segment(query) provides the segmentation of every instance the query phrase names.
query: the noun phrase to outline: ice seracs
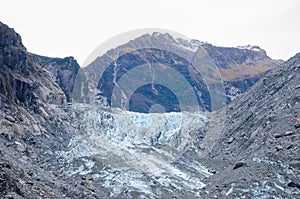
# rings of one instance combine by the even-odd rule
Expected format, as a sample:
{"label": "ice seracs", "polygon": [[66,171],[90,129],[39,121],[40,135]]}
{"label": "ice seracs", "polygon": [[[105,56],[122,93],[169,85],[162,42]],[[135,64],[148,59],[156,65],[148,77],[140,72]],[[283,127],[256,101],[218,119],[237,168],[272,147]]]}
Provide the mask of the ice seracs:
{"label": "ice seracs", "polygon": [[[173,192],[173,189],[191,192],[195,189],[195,184],[199,191],[206,186],[203,182],[203,178],[210,176],[211,174],[208,170],[198,162],[183,155],[186,150],[191,147],[197,133],[205,131],[209,124],[208,118],[200,113],[177,112],[165,113],[139,113],[110,108],[104,109],[99,109],[87,106],[83,107],[74,108],[81,117],[79,126],[84,127],[84,131],[77,137],[70,140],[68,151],[58,151],[57,153],[61,158],[65,158],[68,164],[60,170],[71,176],[76,175],[84,175],[88,174],[92,175],[94,180],[101,179],[103,186],[112,190],[111,197],[118,197],[125,189],[135,190],[146,195],[151,198],[155,198],[168,192]],[[97,166],[97,162],[103,163],[106,167],[101,167]]]}

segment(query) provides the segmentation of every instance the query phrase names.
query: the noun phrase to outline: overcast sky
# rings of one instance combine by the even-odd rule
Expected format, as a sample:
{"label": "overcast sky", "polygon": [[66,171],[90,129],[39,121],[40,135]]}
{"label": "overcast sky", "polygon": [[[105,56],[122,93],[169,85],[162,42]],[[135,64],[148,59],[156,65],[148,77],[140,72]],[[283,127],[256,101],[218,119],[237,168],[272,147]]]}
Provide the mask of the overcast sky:
{"label": "overcast sky", "polygon": [[112,37],[124,32],[142,28],[157,28],[173,30],[194,39],[205,41],[223,46],[236,46],[249,44],[258,45],[266,50],[270,57],[285,60],[300,51],[300,0],[185,0],[181,1],[171,0],[110,0],[104,1],[88,0],[84,1],[58,0],[25,0],[0,0],[0,21],[12,27],[22,36],[24,44],[30,52],[53,57],[73,56],[78,60],[79,64],[83,64],[85,60],[95,48]]}

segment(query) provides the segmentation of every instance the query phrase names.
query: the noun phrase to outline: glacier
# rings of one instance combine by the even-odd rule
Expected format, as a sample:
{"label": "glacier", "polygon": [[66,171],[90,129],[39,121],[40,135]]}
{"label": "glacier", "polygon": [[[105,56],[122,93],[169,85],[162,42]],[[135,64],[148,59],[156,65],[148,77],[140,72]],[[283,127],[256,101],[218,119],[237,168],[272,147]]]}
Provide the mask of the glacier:
{"label": "glacier", "polygon": [[76,175],[81,176],[91,175],[94,181],[98,182],[106,188],[111,189],[111,198],[126,197],[131,197],[133,193],[137,192],[149,198],[155,198],[165,196],[163,195],[179,192],[186,194],[191,194],[192,198],[206,186],[202,181],[205,178],[213,174],[206,168],[187,154],[188,151],[196,147],[195,139],[198,133],[203,133],[209,127],[209,122],[208,118],[200,113],[179,112],[163,113],[139,113],[113,108],[99,108],[89,105],[74,105],[74,113],[79,119],[77,136],[74,137],[69,141],[69,151],[57,151],[57,155],[61,158],[65,160],[66,164],[61,165],[60,171],[72,176]]}

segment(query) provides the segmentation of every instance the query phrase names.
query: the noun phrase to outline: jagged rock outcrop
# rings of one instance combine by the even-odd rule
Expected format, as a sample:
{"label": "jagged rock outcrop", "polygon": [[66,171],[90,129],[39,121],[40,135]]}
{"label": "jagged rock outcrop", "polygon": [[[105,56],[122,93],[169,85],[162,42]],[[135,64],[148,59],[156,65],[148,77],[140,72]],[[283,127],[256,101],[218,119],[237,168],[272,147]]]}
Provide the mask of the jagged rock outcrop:
{"label": "jagged rock outcrop", "polygon": [[[0,22],[0,198],[55,198],[59,197],[66,198],[84,198],[89,197],[105,197],[100,187],[97,191],[92,191],[87,188],[83,182],[71,178],[67,180],[65,175],[51,171],[45,168],[49,164],[46,160],[47,156],[42,153],[50,147],[61,148],[62,150],[65,146],[64,139],[70,139],[71,133],[75,131],[72,125],[70,114],[67,110],[67,98],[70,94],[73,80],[78,69],[78,65],[73,58],[57,59],[53,59],[51,63],[46,63],[44,68],[40,61],[46,61],[52,58],[38,57],[42,60],[36,60],[37,56],[27,52],[26,48],[22,44],[21,37],[12,29]],[[55,74],[58,74],[54,79]]]}
{"label": "jagged rock outcrop", "polygon": [[5,25],[1,23],[1,53],[0,57],[1,71],[1,83],[0,81],[2,98],[8,98],[10,101],[19,105],[27,107],[37,112],[41,103],[52,103],[61,104],[65,103],[65,97],[60,88],[55,82],[54,83],[46,70],[40,67],[33,61],[31,56],[23,45],[19,35]]}
{"label": "jagged rock outcrop", "polygon": [[75,57],[67,57],[62,59],[60,58],[53,58],[32,54],[31,53],[33,61],[51,73],[53,77],[51,78],[57,82],[64,92],[67,98],[67,101],[70,102],[72,101],[72,94],[74,83],[76,77],[80,67],[74,58]]}

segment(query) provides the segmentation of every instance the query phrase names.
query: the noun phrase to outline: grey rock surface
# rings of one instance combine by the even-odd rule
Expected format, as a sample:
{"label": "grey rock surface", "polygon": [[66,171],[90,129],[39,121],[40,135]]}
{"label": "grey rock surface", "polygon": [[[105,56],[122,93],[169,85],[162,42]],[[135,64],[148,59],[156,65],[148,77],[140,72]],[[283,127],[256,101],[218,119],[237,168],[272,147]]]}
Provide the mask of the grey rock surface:
{"label": "grey rock surface", "polygon": [[70,102],[72,101],[72,93],[75,80],[76,77],[80,67],[74,58],[75,57],[57,58],[53,58],[32,54],[31,55],[34,62],[35,62],[43,68],[50,72],[52,76],[52,79],[56,81],[64,92],[67,98],[67,101]]}
{"label": "grey rock surface", "polygon": [[[71,178],[61,173],[48,170],[47,156],[43,155],[44,151],[50,147],[55,147],[56,149],[65,148],[65,140],[69,139],[73,131],[75,131],[71,125],[72,121],[67,110],[67,99],[66,95],[51,73],[33,59],[33,55],[27,52],[22,43],[21,38],[15,31],[4,24],[0,22],[0,134],[0,198],[106,198],[107,196],[100,187],[96,190],[92,190],[87,185],[76,179]],[[64,60],[60,68],[65,67]],[[67,79],[73,79],[71,73]],[[66,67],[72,68],[74,66],[68,65]],[[56,70],[60,70],[59,65]],[[72,61],[74,59],[66,58]]]}
{"label": "grey rock surface", "polygon": [[[291,58],[278,68],[270,72],[248,91],[226,107],[226,117],[224,128],[217,130],[217,136],[214,137],[213,147],[209,148],[208,156],[204,157],[202,162],[206,162],[205,166],[214,168],[217,172],[208,182],[207,189],[211,195],[217,193],[218,197],[241,198],[262,198],[266,197],[285,198],[298,198],[300,195],[300,191],[298,187],[300,174],[299,161],[300,153],[299,149],[300,137],[299,130],[295,124],[298,120],[300,113],[299,105],[300,103],[300,91],[297,86],[300,81],[300,53]],[[205,136],[216,135],[215,129],[210,128]],[[216,124],[221,119],[216,116]]]}

